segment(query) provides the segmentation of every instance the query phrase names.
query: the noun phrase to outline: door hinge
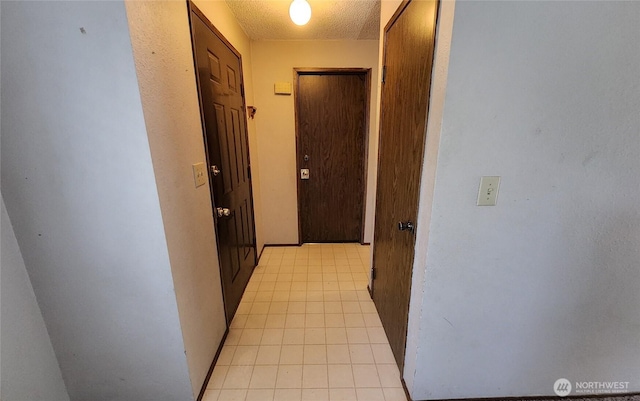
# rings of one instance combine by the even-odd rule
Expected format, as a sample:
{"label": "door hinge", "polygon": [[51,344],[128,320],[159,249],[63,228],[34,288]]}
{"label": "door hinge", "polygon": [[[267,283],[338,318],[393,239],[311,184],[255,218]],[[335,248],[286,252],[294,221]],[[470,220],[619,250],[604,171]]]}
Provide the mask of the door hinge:
{"label": "door hinge", "polygon": [[251,179],[251,166],[247,166],[247,171],[248,179],[252,180]]}
{"label": "door hinge", "polygon": [[372,268],[371,273],[371,279],[374,280],[376,279],[376,268]]}
{"label": "door hinge", "polygon": [[381,82],[384,84],[386,80],[386,76],[387,68],[388,67],[384,66],[382,68],[382,77]]}
{"label": "door hinge", "polygon": [[244,99],[245,93],[244,86],[242,83],[240,86],[241,91],[241,95]]}

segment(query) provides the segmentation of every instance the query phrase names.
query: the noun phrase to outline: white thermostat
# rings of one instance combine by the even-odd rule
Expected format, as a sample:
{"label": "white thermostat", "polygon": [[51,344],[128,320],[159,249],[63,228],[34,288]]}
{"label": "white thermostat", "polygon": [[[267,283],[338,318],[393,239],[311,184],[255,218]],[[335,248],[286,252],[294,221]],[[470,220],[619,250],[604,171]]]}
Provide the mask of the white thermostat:
{"label": "white thermostat", "polygon": [[277,95],[291,95],[292,91],[292,87],[290,82],[276,82],[274,85],[274,93]]}

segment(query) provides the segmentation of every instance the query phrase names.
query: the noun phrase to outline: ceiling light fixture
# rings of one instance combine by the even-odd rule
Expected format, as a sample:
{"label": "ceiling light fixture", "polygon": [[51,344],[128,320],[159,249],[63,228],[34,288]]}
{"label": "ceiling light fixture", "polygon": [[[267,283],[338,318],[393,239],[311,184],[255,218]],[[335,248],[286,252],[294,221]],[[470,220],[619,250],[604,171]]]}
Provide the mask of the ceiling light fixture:
{"label": "ceiling light fixture", "polygon": [[311,15],[311,8],[309,4],[306,0],[293,0],[290,6],[289,10],[289,14],[291,19],[295,24],[300,25],[304,25],[308,23],[310,19]]}

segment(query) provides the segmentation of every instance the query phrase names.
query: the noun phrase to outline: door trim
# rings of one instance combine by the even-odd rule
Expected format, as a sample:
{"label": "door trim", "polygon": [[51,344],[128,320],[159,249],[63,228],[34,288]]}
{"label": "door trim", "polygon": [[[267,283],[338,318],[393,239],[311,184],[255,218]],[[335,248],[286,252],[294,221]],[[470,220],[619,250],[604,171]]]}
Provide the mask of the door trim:
{"label": "door trim", "polygon": [[384,45],[386,45],[386,35],[388,31],[391,27],[397,20],[402,13],[412,0],[403,0],[387,23],[384,28],[384,37],[385,41]]}
{"label": "door trim", "polygon": [[[188,1],[188,11],[190,16],[192,11],[208,26],[221,41],[242,61],[242,55],[224,36],[205,15],[194,3],[193,1]],[[192,28],[191,18],[189,18],[190,28]],[[193,46],[193,36],[191,33],[192,41],[192,48]],[[241,81],[244,82],[244,80]]]}
{"label": "door trim", "polygon": [[[388,32],[397,21],[400,16],[411,2],[413,0],[403,0],[394,13],[384,28],[383,43],[383,52],[382,63],[383,69],[387,55],[387,36]],[[434,61],[437,42],[437,29],[439,24],[440,14],[440,0],[437,0],[436,7],[436,13],[434,21],[434,30],[436,37],[436,41],[434,45]],[[430,92],[427,101],[427,110],[425,120],[425,130],[424,135],[427,136],[426,128],[428,123],[430,102],[431,102],[431,94]],[[375,288],[374,279],[371,279],[368,287],[368,291],[373,301],[373,297]],[[420,178],[423,174],[424,156],[426,153],[426,138],[422,154],[422,158],[423,164],[420,168]],[[382,84],[380,88],[380,98],[381,100],[379,122],[382,118],[382,93],[384,89],[384,84]],[[372,257],[372,265],[371,267],[372,273],[375,268],[374,262]],[[432,63],[432,76],[435,63]],[[418,206],[419,208],[420,198],[418,195]],[[374,235],[375,233],[375,224],[374,226]]]}
{"label": "door trim", "polygon": [[[196,59],[195,33],[192,19],[194,15],[199,18],[214,34],[220,40],[238,57],[240,64],[239,78],[242,92],[242,112],[245,123],[246,130],[247,156],[247,162],[249,169],[249,179],[252,183],[249,186],[249,195],[251,199],[251,212],[253,216],[253,223],[251,229],[253,233],[254,261],[254,269],[258,264],[259,258],[257,246],[258,243],[256,235],[254,198],[253,189],[253,178],[249,147],[250,146],[248,124],[244,86],[244,76],[243,59],[241,54],[213,24],[195,4],[192,0],[187,0],[187,16],[189,23],[190,37],[192,50],[194,71],[196,82],[199,108],[207,172],[212,164],[209,159],[208,148],[208,142],[206,132],[205,116],[203,108],[203,104],[200,92],[201,84]],[[212,183],[209,181],[209,194],[210,192],[212,222],[214,230],[216,243],[216,249],[220,249],[219,236],[215,212],[216,206]],[[223,295],[223,308],[225,315],[225,319],[227,330],[230,326],[231,322],[227,313],[227,303],[225,295],[225,287],[222,276],[222,270],[220,273],[220,283]],[[222,268],[222,263],[219,252],[217,252],[218,264],[221,271]]]}
{"label": "door trim", "polygon": [[365,79],[365,128],[363,166],[363,183],[362,194],[363,198],[362,211],[362,224],[360,230],[360,244],[365,244],[364,238],[366,219],[368,165],[370,138],[370,116],[371,94],[371,68],[294,68],[294,83],[293,87],[294,101],[294,116],[296,147],[296,176],[298,219],[298,245],[302,245],[301,191],[299,172],[301,168],[300,162],[301,148],[301,143],[299,129],[298,91],[299,75],[363,75]]}
{"label": "door trim", "polygon": [[[431,50],[431,63],[428,74],[428,80],[429,84],[425,107],[423,141],[418,174],[418,188],[415,206],[416,214],[416,223],[420,204],[420,193],[421,179],[424,172],[424,165],[427,146],[426,140],[429,117],[429,111],[431,106],[433,83],[433,73],[435,65],[435,56],[437,49],[437,34],[440,21],[440,11],[441,0],[433,0],[435,4],[435,11],[433,17],[433,47]],[[399,360],[394,349],[394,358],[402,375],[403,370],[405,366],[407,346],[407,338],[409,327],[409,317],[413,284],[412,280],[414,271],[416,238],[414,235],[413,242],[413,256],[409,268],[408,285],[408,297],[406,305],[406,318],[403,336],[404,340],[401,359]],[[388,39],[390,30],[395,25],[411,3],[418,0],[403,0],[384,28],[383,41],[383,58],[382,62],[383,66],[387,64],[388,54]],[[381,105],[380,114],[380,130],[382,135],[383,123],[383,104],[386,90],[390,90],[383,83],[380,90]],[[369,288],[368,286],[369,293],[375,304],[378,310],[378,305],[375,300],[376,288],[375,279],[371,278]],[[372,258],[372,274],[375,278],[376,268],[376,257]],[[380,149],[379,147],[378,168],[380,172]],[[380,175],[378,175],[378,184],[377,189],[380,189]],[[383,322],[383,327],[386,333],[388,329]],[[406,386],[403,380],[403,386],[407,392]],[[376,207],[376,216],[378,215],[378,211]],[[374,237],[375,235],[376,227],[374,227]]]}

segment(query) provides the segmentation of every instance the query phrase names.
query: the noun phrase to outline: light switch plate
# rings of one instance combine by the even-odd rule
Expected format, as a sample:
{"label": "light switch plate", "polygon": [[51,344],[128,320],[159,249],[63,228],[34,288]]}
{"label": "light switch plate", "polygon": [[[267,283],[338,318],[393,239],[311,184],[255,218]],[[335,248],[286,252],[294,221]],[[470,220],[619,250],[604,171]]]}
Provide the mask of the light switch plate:
{"label": "light switch plate", "polygon": [[195,182],[195,186],[196,188],[206,184],[206,171],[205,164],[203,163],[192,164],[194,178]]}
{"label": "light switch plate", "polygon": [[479,191],[477,201],[477,206],[496,206],[498,192],[500,181],[500,176],[485,176],[481,178]]}

